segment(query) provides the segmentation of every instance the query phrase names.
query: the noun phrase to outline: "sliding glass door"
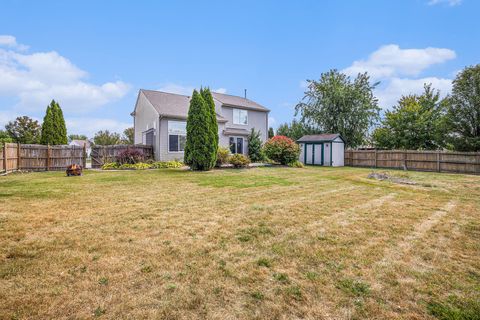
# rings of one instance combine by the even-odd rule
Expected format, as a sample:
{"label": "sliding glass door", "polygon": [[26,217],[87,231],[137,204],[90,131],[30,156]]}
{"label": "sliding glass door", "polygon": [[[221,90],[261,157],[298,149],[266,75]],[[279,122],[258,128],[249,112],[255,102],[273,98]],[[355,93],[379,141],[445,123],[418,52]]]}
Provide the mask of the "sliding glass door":
{"label": "sliding glass door", "polygon": [[244,138],[240,137],[230,137],[229,140],[230,152],[233,154],[237,153],[239,154],[243,154],[244,152]]}

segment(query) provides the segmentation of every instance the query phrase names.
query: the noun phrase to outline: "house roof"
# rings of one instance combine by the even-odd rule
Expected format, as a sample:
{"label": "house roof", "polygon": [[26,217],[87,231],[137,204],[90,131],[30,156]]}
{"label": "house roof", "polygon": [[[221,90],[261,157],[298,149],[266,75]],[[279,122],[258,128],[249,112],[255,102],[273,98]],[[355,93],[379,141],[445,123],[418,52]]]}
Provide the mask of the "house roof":
{"label": "house roof", "polygon": [[342,138],[340,134],[318,134],[314,135],[305,135],[296,141],[299,142],[327,142],[335,140],[336,138],[340,138],[344,143],[346,141]]}
{"label": "house roof", "polygon": [[[181,118],[187,118],[190,101],[190,96],[183,95],[158,91],[141,89],[140,92],[144,94],[145,96],[155,109],[161,116]],[[212,92],[212,97],[223,105],[238,107],[248,109],[268,112],[269,110],[253,101],[239,97],[223,94]],[[217,121],[222,122],[227,122],[227,119],[218,114],[217,115]]]}
{"label": "house roof", "polygon": [[259,104],[249,99],[244,98],[242,97],[225,94],[220,93],[212,92],[212,95],[214,99],[215,99],[224,105],[229,106],[238,107],[242,107],[246,109],[269,112],[270,110]]}

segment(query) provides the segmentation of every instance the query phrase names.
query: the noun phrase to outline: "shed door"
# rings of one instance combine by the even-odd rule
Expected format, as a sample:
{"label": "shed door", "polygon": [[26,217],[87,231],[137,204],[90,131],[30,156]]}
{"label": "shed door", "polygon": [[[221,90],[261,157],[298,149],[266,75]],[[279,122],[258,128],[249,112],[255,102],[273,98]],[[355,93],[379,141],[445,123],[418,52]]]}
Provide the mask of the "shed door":
{"label": "shed door", "polygon": [[323,144],[315,144],[314,147],[314,164],[317,165],[323,165]]}
{"label": "shed door", "polygon": [[311,144],[306,144],[306,151],[305,155],[306,159],[305,160],[305,164],[313,164],[312,159],[313,161],[313,145]]}

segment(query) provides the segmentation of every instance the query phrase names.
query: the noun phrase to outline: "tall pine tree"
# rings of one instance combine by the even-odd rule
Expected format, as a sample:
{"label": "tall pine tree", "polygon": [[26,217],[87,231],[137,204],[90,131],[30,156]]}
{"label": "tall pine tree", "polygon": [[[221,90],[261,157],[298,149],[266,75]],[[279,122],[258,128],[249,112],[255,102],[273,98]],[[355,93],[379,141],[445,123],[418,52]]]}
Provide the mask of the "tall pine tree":
{"label": "tall pine tree", "polygon": [[208,88],[201,88],[200,93],[206,104],[208,108],[209,116],[208,122],[210,137],[211,142],[208,144],[209,150],[208,152],[212,154],[211,160],[213,160],[212,167],[216,164],[216,160],[218,148],[219,139],[218,132],[218,125],[216,116],[215,105],[212,94]]}
{"label": "tall pine tree", "polygon": [[184,151],[184,162],[189,165],[192,170],[209,170],[214,167],[216,156],[211,151],[214,140],[212,137],[210,125],[211,117],[210,107],[207,104],[200,93],[196,90],[194,90],[190,101],[190,105],[187,120],[187,124],[186,128],[187,132],[186,145]]}
{"label": "tall pine tree", "polygon": [[62,111],[58,103],[53,100],[48,107],[47,105],[46,113],[42,125],[41,144],[59,145],[63,144],[67,144],[68,140],[65,122]]}

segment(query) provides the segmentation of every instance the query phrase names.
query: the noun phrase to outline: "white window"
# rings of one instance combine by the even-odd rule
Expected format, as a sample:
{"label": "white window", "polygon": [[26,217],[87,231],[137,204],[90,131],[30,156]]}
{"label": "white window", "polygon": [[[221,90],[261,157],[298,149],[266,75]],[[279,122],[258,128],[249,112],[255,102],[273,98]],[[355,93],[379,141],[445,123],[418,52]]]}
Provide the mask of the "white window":
{"label": "white window", "polygon": [[186,139],[186,121],[168,121],[168,152],[183,152],[185,147]]}
{"label": "white window", "polygon": [[248,123],[248,114],[247,110],[237,109],[233,109],[233,122],[234,124],[243,125],[247,125]]}

